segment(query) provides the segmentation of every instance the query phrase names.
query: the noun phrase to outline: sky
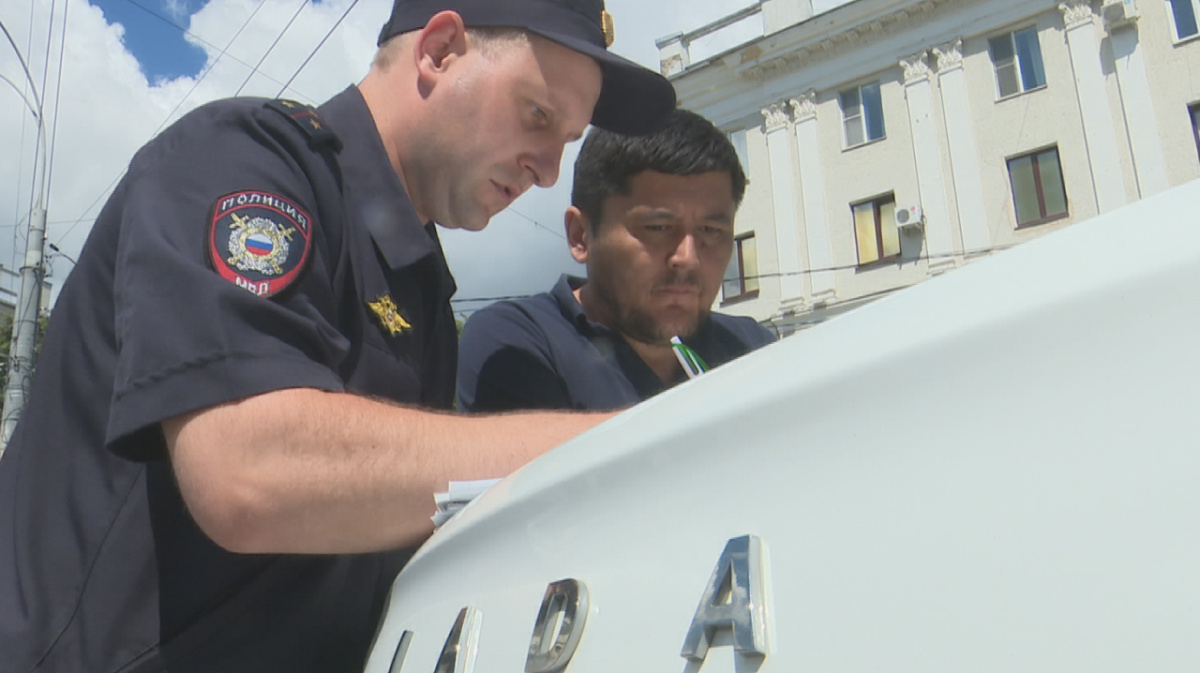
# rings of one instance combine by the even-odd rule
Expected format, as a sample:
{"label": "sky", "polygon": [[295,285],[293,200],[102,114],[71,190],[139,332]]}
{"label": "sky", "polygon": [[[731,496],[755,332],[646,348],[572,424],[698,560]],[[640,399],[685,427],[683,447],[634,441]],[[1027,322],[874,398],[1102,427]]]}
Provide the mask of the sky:
{"label": "sky", "polygon": [[[0,32],[0,266],[17,270],[23,255],[30,204],[44,194],[48,223],[49,280],[57,291],[73,266],[96,215],[137,149],[182,114],[208,101],[233,95],[282,96],[317,105],[366,75],[378,31],[390,11],[390,0],[5,0],[0,0],[0,20],[18,49]],[[459,287],[453,306],[460,314],[476,310],[495,298],[527,295],[549,289],[562,272],[584,274],[569,256],[562,228],[562,214],[569,203],[571,168],[578,146],[567,147],[560,182],[551,189],[532,189],[478,233],[443,230],[443,244]],[[606,0],[615,24],[613,51],[652,68],[659,68],[655,38],[696,28],[749,5],[753,0]],[[847,0],[815,0],[818,14]],[[43,134],[38,133],[36,110],[40,101]],[[22,54],[30,74],[24,73],[17,51]],[[40,150],[43,135],[48,151]]]}

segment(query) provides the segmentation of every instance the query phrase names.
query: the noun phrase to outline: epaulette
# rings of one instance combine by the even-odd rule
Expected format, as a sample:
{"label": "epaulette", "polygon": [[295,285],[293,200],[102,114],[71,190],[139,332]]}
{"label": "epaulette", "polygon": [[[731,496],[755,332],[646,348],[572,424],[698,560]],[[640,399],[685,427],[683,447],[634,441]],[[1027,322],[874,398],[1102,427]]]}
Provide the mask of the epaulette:
{"label": "epaulette", "polygon": [[287,116],[305,135],[308,139],[310,147],[318,149],[326,145],[335,151],[339,151],[342,145],[340,140],[331,128],[319,115],[314,107],[291,100],[281,99],[266,101],[265,106]]}

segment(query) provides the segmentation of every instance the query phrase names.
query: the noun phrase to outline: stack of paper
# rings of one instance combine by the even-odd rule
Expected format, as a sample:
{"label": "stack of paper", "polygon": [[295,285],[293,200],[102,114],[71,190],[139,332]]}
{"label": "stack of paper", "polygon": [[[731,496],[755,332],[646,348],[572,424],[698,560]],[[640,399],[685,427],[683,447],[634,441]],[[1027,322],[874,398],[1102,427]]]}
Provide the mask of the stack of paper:
{"label": "stack of paper", "polygon": [[464,481],[450,481],[448,492],[435,494],[436,512],[432,518],[436,529],[451,518],[464,507],[494,484],[500,481],[500,479],[486,479],[488,480]]}

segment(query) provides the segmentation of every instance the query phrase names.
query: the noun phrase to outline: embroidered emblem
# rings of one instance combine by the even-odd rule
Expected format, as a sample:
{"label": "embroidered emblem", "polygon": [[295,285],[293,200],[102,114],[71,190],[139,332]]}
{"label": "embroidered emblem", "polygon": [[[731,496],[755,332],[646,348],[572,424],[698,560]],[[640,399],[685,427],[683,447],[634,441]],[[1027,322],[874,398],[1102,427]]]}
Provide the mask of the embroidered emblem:
{"label": "embroidered emblem", "polygon": [[235,213],[230,214],[233,222],[230,226],[232,232],[227,245],[228,251],[232,256],[225,261],[241,271],[256,271],[267,276],[280,275],[283,271],[282,263],[287,261],[289,249],[289,242],[296,230],[263,217],[240,217]]}
{"label": "embroidered emblem", "polygon": [[615,38],[614,21],[612,15],[605,10],[602,10],[601,23],[605,41],[606,47],[611,47]]}
{"label": "embroidered emblem", "polygon": [[310,229],[311,223],[307,214],[293,203],[277,195],[264,192],[244,191],[221,197],[214,206],[208,239],[209,261],[220,276],[259,296],[269,297],[285,289],[300,276],[309,255]]}
{"label": "embroidered emblem", "polygon": [[376,314],[384,328],[393,336],[412,329],[412,325],[407,322],[400,314],[399,310],[390,295],[385,294],[372,301],[367,302],[367,306]]}

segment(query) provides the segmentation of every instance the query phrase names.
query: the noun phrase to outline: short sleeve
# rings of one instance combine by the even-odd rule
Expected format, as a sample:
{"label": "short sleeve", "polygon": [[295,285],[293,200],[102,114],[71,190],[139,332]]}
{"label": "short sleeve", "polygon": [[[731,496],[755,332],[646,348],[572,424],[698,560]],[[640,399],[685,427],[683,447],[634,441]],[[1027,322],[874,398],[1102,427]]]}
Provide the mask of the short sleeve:
{"label": "short sleeve", "polygon": [[752,350],[771,344],[778,340],[777,334],[764,326],[760,323],[752,320],[752,325],[749,327],[751,334],[748,340]]}
{"label": "short sleeve", "polygon": [[572,405],[565,383],[557,372],[546,336],[533,319],[519,306],[510,302],[500,302],[475,313],[465,324],[460,342],[457,388],[457,407],[463,411],[474,412],[503,411],[525,409],[571,409]]}
{"label": "short sleeve", "polygon": [[[336,367],[349,345],[331,320],[333,299],[310,173],[303,153],[312,151],[290,137],[286,127],[273,128],[245,110],[181,125],[143,150],[108,208],[119,208],[120,222],[113,277],[117,360],[106,442],[114,452],[132,459],[153,459],[144,432],[157,432],[157,423],[174,416],[274,390],[299,387],[342,390]],[[289,286],[267,299],[221,276],[208,257],[206,242],[215,207],[221,197],[246,191],[277,196],[309,217],[314,231],[310,240],[290,242],[314,247]]]}

